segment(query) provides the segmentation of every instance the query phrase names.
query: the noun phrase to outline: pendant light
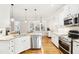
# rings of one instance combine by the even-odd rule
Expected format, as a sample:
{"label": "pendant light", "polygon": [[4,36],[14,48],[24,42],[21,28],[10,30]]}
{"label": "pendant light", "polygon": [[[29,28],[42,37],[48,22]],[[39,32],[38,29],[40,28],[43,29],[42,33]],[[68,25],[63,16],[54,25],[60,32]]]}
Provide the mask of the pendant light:
{"label": "pendant light", "polygon": [[40,23],[42,23],[42,15],[40,18]]}
{"label": "pendant light", "polygon": [[25,11],[25,23],[27,23],[27,14],[26,16],[27,12],[26,14],[27,10],[26,8]]}
{"label": "pendant light", "polygon": [[34,12],[35,10],[35,20],[37,20],[41,18],[38,16],[40,16],[38,11],[35,7]]}
{"label": "pendant light", "polygon": [[13,8],[14,4],[11,4],[11,21],[14,22],[13,12]]}
{"label": "pendant light", "polygon": [[34,9],[35,13],[35,20],[38,18],[36,17],[37,15],[36,16],[37,12],[37,9]]}

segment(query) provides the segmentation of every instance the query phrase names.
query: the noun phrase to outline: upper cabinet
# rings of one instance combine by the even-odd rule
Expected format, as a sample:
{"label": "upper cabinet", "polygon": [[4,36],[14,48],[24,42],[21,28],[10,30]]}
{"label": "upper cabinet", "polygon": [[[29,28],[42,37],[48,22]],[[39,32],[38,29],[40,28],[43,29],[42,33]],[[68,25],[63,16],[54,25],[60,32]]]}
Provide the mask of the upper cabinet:
{"label": "upper cabinet", "polygon": [[42,23],[39,21],[29,21],[28,23],[29,27],[28,25],[28,31],[31,32],[37,32],[42,31],[46,31],[47,27],[46,26],[46,22],[44,20]]}
{"label": "upper cabinet", "polygon": [[0,27],[9,27],[10,25],[10,5],[8,4],[0,4]]}
{"label": "upper cabinet", "polygon": [[64,8],[64,12],[66,16],[71,15],[69,14],[74,14],[79,13],[79,5],[77,4],[67,4],[69,5],[65,5]]}

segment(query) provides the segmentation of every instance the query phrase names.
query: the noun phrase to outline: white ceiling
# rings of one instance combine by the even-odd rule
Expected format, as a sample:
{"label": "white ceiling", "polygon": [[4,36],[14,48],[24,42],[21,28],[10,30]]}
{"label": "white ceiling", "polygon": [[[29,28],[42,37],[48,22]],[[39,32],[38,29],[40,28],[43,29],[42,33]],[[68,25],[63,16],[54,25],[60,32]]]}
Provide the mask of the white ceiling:
{"label": "white ceiling", "polygon": [[[13,8],[13,15],[16,20],[21,20],[25,19],[25,15],[27,15],[28,18],[35,17],[35,15],[38,15],[38,17],[49,17],[55,13],[57,9],[58,9],[63,6],[65,5],[61,4],[56,4],[52,5],[48,4],[15,4]],[[34,8],[35,9],[37,9],[37,13],[35,14]],[[27,9],[27,12],[25,14],[25,9]]]}

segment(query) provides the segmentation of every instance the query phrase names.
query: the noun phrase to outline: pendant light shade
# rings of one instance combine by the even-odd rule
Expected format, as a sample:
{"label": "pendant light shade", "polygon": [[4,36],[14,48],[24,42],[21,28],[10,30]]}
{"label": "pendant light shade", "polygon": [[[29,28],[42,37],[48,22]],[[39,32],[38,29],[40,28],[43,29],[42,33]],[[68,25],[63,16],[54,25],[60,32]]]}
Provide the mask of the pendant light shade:
{"label": "pendant light shade", "polygon": [[27,23],[27,14],[26,16],[27,12],[27,9],[25,9],[25,23]]}

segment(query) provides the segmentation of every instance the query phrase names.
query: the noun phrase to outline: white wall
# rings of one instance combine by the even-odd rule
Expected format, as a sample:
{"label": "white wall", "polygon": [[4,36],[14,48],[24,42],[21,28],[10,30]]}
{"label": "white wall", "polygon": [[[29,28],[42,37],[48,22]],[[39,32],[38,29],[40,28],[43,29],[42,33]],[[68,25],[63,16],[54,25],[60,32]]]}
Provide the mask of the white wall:
{"label": "white wall", "polygon": [[0,4],[0,27],[9,27],[10,25],[10,5],[8,4]]}

